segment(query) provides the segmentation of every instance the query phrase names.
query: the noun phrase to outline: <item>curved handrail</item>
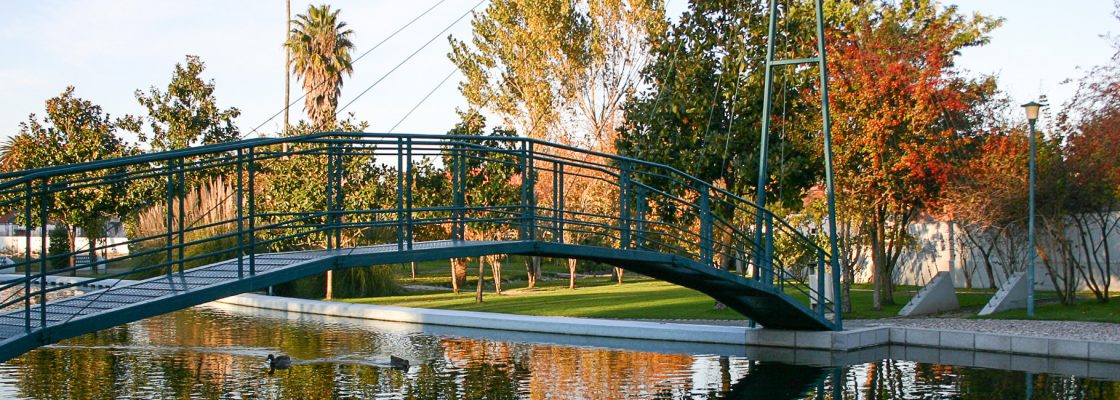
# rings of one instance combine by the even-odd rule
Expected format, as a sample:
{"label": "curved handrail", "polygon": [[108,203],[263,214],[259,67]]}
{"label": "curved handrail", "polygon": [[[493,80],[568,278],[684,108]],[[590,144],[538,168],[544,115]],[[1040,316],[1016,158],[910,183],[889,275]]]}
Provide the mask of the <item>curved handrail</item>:
{"label": "curved handrail", "polygon": [[[129,255],[130,261],[163,254],[164,258],[134,268],[141,271],[184,269],[186,265],[234,251],[252,260],[260,246],[273,246],[296,240],[325,242],[327,248],[340,248],[343,230],[395,229],[399,246],[411,245],[415,229],[449,229],[453,239],[463,240],[468,227],[497,227],[531,241],[539,233],[549,240],[564,241],[565,233],[594,239],[599,245],[627,250],[646,248],[685,255],[714,266],[751,261],[749,255],[756,255],[752,269],[740,272],[781,290],[788,285],[810,297],[821,295],[804,283],[793,268],[804,256],[826,265],[829,257],[824,249],[778,216],[748,200],[666,165],[523,137],[337,132],[321,132],[301,136],[253,139],[143,155],[0,174],[0,207],[9,210],[23,207],[21,214],[43,221],[40,215],[30,216],[35,200],[109,183],[148,180],[154,190],[166,192],[166,232],[128,239],[126,245],[156,245]],[[254,208],[254,174],[283,164],[288,157],[323,157],[327,167],[323,209],[279,212]],[[354,157],[371,157],[368,163],[385,154],[397,158],[396,179],[398,197],[395,208],[371,210],[349,207],[343,201],[345,164]],[[226,175],[237,169],[237,216],[186,226],[182,209],[185,194],[184,175],[210,172],[221,167]],[[467,171],[468,163],[495,168],[520,179],[521,200],[504,199],[510,204],[466,204],[463,183],[473,171]],[[438,159],[452,184],[452,204],[413,204],[413,157]],[[567,180],[605,184],[618,199],[616,214],[565,207],[562,187]],[[31,259],[28,248],[25,269],[37,265],[41,271],[0,285],[0,290],[21,287],[25,294],[0,306],[45,299],[47,293],[74,285],[44,287],[40,278],[48,274],[76,270],[76,265],[47,270],[48,263],[77,253]],[[745,229],[733,226],[737,215],[762,215],[771,223],[765,243],[758,242]],[[237,246],[185,257],[186,248],[236,238]],[[791,260],[775,254],[776,234],[788,237],[795,247]],[[537,194],[539,181],[552,177],[552,197]],[[233,231],[185,241],[187,235],[212,229]],[[93,245],[88,251],[100,251],[122,244]],[[124,277],[131,271],[95,278],[99,280]],[[824,303],[817,309],[823,319],[824,310],[837,308]],[[113,171],[103,176],[84,173],[101,170]],[[718,206],[731,214],[724,216],[714,213]],[[664,206],[670,214],[654,209],[654,205]],[[284,144],[302,146],[298,149],[281,148]],[[94,263],[103,266],[116,261],[108,260]],[[408,172],[402,171],[407,156]],[[177,229],[171,217],[178,217]]]}

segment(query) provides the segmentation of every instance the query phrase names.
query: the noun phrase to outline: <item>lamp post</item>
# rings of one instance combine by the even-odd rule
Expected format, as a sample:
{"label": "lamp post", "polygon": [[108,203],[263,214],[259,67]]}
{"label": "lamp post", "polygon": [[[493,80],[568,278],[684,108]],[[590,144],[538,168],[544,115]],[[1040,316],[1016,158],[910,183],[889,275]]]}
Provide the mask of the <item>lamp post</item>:
{"label": "lamp post", "polygon": [[1021,106],[1025,109],[1029,127],[1029,183],[1028,238],[1030,253],[1028,265],[1027,313],[1028,317],[1034,317],[1035,300],[1034,296],[1035,278],[1035,260],[1037,255],[1037,251],[1035,245],[1035,179],[1036,149],[1035,124],[1038,118],[1039,111],[1042,105],[1033,101]]}

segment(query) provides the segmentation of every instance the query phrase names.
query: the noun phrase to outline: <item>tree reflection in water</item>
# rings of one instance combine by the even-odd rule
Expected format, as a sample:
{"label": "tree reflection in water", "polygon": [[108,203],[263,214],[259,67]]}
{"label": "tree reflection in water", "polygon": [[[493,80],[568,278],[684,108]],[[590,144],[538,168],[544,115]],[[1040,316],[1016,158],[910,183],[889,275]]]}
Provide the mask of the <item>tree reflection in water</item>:
{"label": "tree reflection in water", "polygon": [[[1028,378],[1024,373],[887,360],[838,369],[753,361],[742,357],[672,354],[430,336],[409,331],[378,330],[352,324],[266,318],[198,307],[71,339],[59,345],[37,350],[0,366],[0,398],[71,399],[160,398],[294,398],[309,399],[386,397],[419,399],[610,398],[652,398],[881,399],[908,398],[1026,399]],[[1054,376],[1034,375],[1030,380],[1034,399],[1120,399],[1118,383]],[[289,373],[267,376],[266,354],[270,353],[290,354],[295,362]],[[406,372],[390,369],[385,361],[390,353],[406,357],[414,363]]]}

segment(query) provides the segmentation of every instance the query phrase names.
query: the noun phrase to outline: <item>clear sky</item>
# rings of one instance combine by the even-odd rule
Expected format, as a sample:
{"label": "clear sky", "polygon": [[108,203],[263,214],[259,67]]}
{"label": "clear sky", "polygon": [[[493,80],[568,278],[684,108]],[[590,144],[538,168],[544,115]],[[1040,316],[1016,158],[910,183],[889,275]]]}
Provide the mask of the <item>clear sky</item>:
{"label": "clear sky", "polygon": [[[283,107],[285,8],[284,1],[176,1],[122,0],[103,1],[51,0],[7,3],[0,15],[0,45],[6,54],[0,63],[0,138],[14,134],[30,112],[43,114],[43,102],[74,84],[78,95],[102,106],[113,115],[143,115],[133,91],[168,85],[174,65],[188,54],[199,55],[208,67],[203,77],[215,80],[220,107],[238,106],[243,112],[237,123],[245,133],[263,123],[261,130],[268,135],[279,129],[282,119],[266,120]],[[1045,92],[1054,106],[1071,96],[1073,88],[1060,82],[1081,75],[1078,68],[1106,63],[1114,51],[1101,35],[1120,31],[1111,0],[1044,1],[1040,0],[955,0],[962,10],[1004,17],[1005,25],[994,33],[991,45],[965,51],[959,64],[973,73],[998,74],[1001,86],[1015,102],[1024,103]],[[448,33],[466,38],[470,28],[467,16],[348,108],[360,120],[370,121],[373,132],[389,130],[454,68],[446,58]],[[446,0],[441,6],[355,65],[353,76],[346,80],[340,105],[350,101],[475,4],[479,0]],[[398,1],[330,0],[353,31],[357,56],[439,0]],[[444,133],[457,119],[453,109],[464,104],[455,87],[461,76],[456,74],[395,131],[400,132]],[[292,1],[292,14],[306,11],[308,2]],[[292,121],[302,118],[302,102],[292,108]],[[681,10],[685,0],[670,0],[670,10]],[[298,81],[292,79],[293,99],[302,93]]]}

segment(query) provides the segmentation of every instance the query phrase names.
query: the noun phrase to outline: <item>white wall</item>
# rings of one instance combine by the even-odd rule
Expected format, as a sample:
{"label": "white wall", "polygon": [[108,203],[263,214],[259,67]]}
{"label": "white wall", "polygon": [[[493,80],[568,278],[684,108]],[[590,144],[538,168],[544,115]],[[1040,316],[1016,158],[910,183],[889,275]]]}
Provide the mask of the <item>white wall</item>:
{"label": "white wall", "polygon": [[[910,231],[917,241],[904,251],[895,270],[894,279],[897,284],[924,285],[940,271],[951,271],[956,287],[966,287],[966,275],[963,269],[967,268],[972,271],[972,287],[983,288],[989,285],[982,254],[965,236],[959,226],[954,228],[951,236],[948,222],[928,220],[911,224]],[[997,288],[1004,283],[1012,272],[1027,269],[1027,237],[1022,233],[1019,240],[1010,241],[1003,239],[1002,248],[992,252],[993,273]],[[1111,234],[1112,273],[1110,291],[1120,292],[1120,229]],[[1036,263],[1036,282],[1043,288],[1053,288],[1047,271],[1040,258]],[[861,266],[856,277],[856,281],[870,281],[870,257],[863,257],[860,261]],[[1074,240],[1078,260],[1085,260],[1081,254],[1080,240]],[[1071,239],[1080,237],[1075,228],[1071,228],[1067,235]],[[1099,233],[1092,236],[1090,243],[1099,242]],[[951,269],[950,255],[951,248],[954,258]],[[1083,281],[1079,281],[1082,289],[1086,288]],[[1119,212],[1112,218],[1120,218]]]}

